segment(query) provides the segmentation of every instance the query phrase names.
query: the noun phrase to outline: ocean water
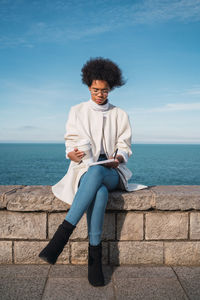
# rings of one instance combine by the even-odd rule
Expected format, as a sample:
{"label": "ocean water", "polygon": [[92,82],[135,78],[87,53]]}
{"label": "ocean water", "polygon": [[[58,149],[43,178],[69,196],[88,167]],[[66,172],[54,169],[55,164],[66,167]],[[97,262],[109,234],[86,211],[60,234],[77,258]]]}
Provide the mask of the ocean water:
{"label": "ocean water", "polygon": [[[133,155],[129,159],[127,165],[133,173],[130,182],[145,184],[149,186],[156,185],[200,185],[200,145],[166,144],[132,144]],[[65,144],[28,143],[0,143],[0,185],[53,185],[59,181],[66,173],[70,162],[65,157]]]}

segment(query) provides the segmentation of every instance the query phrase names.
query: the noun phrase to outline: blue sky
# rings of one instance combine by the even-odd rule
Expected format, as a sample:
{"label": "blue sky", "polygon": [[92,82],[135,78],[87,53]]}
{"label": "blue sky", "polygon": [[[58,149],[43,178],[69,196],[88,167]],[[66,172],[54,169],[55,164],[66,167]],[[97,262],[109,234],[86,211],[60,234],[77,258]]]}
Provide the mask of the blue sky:
{"label": "blue sky", "polygon": [[112,104],[119,106],[128,112],[133,130],[133,143],[200,143],[200,1],[194,0],[154,0],[134,1],[102,0],[90,1],[36,0],[32,1],[18,0],[0,0],[0,142],[64,142],[65,125],[70,107],[83,101],[88,101],[90,96],[87,87],[81,83],[81,69],[84,63],[91,57],[101,56],[110,59],[119,64],[127,81],[126,85],[110,93],[109,100]]}

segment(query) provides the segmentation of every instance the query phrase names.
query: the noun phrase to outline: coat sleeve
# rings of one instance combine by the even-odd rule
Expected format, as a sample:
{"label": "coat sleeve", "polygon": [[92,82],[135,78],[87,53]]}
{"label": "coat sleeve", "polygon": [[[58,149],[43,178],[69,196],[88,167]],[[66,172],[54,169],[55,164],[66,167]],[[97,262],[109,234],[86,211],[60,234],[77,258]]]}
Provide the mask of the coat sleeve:
{"label": "coat sleeve", "polygon": [[68,159],[69,159],[68,154],[68,152],[73,151],[73,150],[76,145],[79,138],[78,132],[77,128],[76,117],[75,111],[73,107],[71,107],[65,127],[65,133],[64,137],[65,141],[66,157]]}
{"label": "coat sleeve", "polygon": [[118,128],[117,139],[116,148],[118,148],[118,154],[122,154],[125,159],[125,162],[127,162],[129,156],[130,157],[132,155],[131,144],[132,134],[132,130],[128,114],[124,111],[120,111],[120,112],[118,115]]}

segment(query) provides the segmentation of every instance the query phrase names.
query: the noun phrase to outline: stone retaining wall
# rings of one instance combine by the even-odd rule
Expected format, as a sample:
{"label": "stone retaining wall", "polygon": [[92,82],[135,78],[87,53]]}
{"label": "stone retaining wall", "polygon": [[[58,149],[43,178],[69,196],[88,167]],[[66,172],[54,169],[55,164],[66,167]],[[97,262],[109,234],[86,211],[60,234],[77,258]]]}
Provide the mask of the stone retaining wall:
{"label": "stone retaining wall", "polygon": [[[109,194],[109,200],[106,210],[102,237],[103,243],[103,263],[115,265],[124,264],[154,264],[177,265],[200,265],[200,186],[155,186],[147,189],[129,193],[117,191]],[[46,264],[37,256],[51,238],[59,225],[65,217],[69,206],[63,202],[55,198],[51,191],[51,186],[21,186],[0,186],[0,264]],[[65,264],[87,264],[88,242],[86,216],[85,213],[56,263]]]}

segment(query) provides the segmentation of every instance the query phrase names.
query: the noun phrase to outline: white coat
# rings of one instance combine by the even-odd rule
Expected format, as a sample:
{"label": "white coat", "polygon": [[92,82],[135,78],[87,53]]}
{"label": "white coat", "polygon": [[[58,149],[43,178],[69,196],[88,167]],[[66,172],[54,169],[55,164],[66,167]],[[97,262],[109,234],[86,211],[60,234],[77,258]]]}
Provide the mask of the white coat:
{"label": "white coat", "polygon": [[[126,152],[129,158],[132,153],[131,148],[131,139],[132,133],[128,115],[124,110],[109,103],[109,107],[107,113],[107,117],[105,122],[101,111],[96,111],[91,108],[88,101],[71,107],[66,125],[66,132],[64,136],[66,142],[65,143],[67,147],[76,147],[80,139],[85,139],[90,140],[94,161],[98,161],[101,147],[101,140],[103,137],[103,145],[109,157],[113,155],[116,149]],[[52,192],[57,198],[71,205],[77,190],[79,181],[82,175],[90,168],[84,163],[79,164],[71,160],[67,173],[59,182],[52,186]],[[126,163],[121,163],[116,169],[120,176],[120,183],[119,185],[120,189],[127,191],[135,191],[148,187],[140,184],[127,183],[132,176],[132,172],[126,167]]]}

